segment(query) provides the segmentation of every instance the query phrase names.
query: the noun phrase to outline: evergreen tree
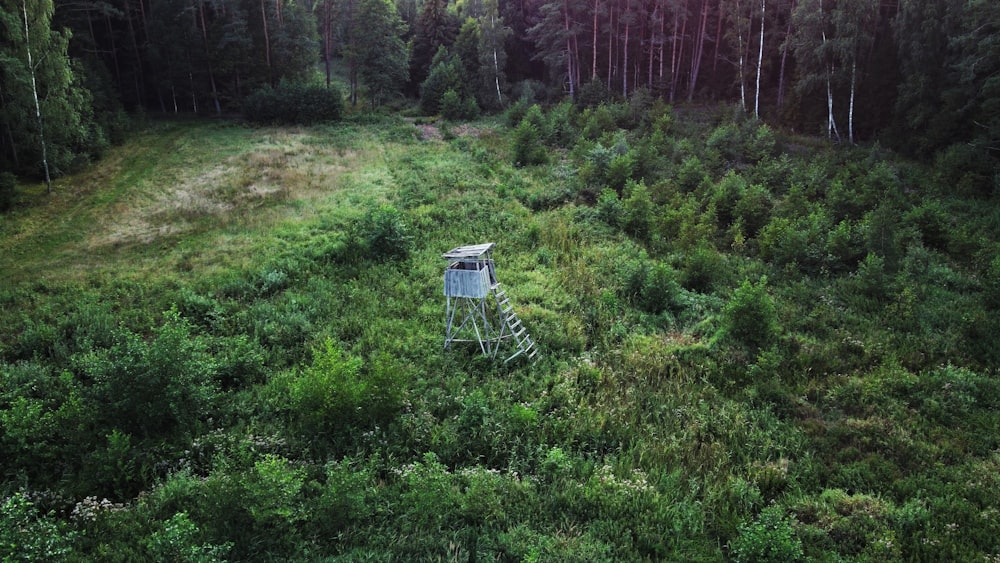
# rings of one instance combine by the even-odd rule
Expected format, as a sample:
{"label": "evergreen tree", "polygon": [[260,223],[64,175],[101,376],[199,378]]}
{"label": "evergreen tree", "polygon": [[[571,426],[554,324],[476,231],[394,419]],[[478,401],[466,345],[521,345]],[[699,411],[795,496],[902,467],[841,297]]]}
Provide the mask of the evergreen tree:
{"label": "evergreen tree", "polygon": [[420,15],[417,20],[413,42],[410,70],[410,79],[413,84],[422,84],[427,77],[435,56],[441,47],[451,47],[458,33],[459,25],[457,18],[448,11],[447,0],[425,0]]}
{"label": "evergreen tree", "polygon": [[364,22],[366,33],[360,37],[357,54],[360,64],[360,79],[367,87],[371,104],[373,108],[379,105],[390,95],[400,90],[408,79],[409,64],[407,47],[402,38],[406,27],[391,0],[360,0],[359,22]]}

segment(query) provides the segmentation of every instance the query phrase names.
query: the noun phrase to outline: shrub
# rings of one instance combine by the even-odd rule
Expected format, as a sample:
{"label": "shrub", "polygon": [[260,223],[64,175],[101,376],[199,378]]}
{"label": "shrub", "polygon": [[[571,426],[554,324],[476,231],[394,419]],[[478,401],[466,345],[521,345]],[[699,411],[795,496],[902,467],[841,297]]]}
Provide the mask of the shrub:
{"label": "shrub", "polygon": [[598,217],[610,226],[615,228],[619,228],[623,226],[625,215],[625,209],[617,192],[608,188],[604,188],[600,193],[597,204]]}
{"label": "shrub", "polygon": [[72,532],[65,531],[52,514],[40,514],[34,504],[21,492],[3,499],[0,509],[0,561],[51,561],[66,560],[71,552],[74,536]]}
{"label": "shrub", "polygon": [[474,98],[470,96],[462,97],[459,93],[454,90],[448,90],[442,96],[440,102],[440,110],[443,117],[449,120],[474,119],[479,113],[479,108]]}
{"label": "shrub", "polygon": [[641,240],[648,240],[655,212],[654,206],[648,190],[643,182],[628,182],[626,189],[628,196],[624,202],[625,220],[625,228],[628,233]]}
{"label": "shrub", "polygon": [[722,310],[722,332],[723,336],[750,347],[755,350],[767,347],[772,344],[777,336],[779,328],[775,306],[765,289],[767,278],[763,277],[758,284],[752,284],[749,280],[745,280]]}
{"label": "shrub", "polygon": [[266,87],[248,96],[243,104],[244,117],[250,122],[260,124],[293,124],[308,125],[317,123],[339,121],[343,112],[343,102],[342,95],[338,88],[332,85],[328,88],[322,85],[294,83],[284,83],[276,88]]}
{"label": "shrub", "polygon": [[794,526],[794,518],[786,515],[780,507],[773,506],[763,509],[755,522],[742,524],[739,528],[739,534],[731,544],[731,552],[736,562],[767,562],[784,563],[803,560],[804,554],[801,540],[796,537]]}
{"label": "shrub", "polygon": [[582,85],[576,98],[576,104],[582,108],[593,108],[601,105],[611,100],[611,94],[606,87],[604,81],[595,78]]}
{"label": "shrub", "polygon": [[102,414],[107,428],[127,428],[142,438],[157,439],[170,438],[175,431],[194,431],[214,398],[215,364],[203,339],[193,334],[192,326],[175,309],[164,313],[165,323],[153,331],[153,338],[149,343],[131,331],[121,330],[116,333],[114,346],[88,353],[76,360],[83,374],[92,381],[91,392],[96,403],[103,405]]}
{"label": "shrub", "polygon": [[230,544],[223,545],[201,544],[197,540],[200,532],[196,524],[192,522],[186,512],[179,512],[163,523],[162,528],[150,535],[146,541],[147,547],[154,560],[163,561],[208,562],[225,561],[225,557],[231,548]]}
{"label": "shrub", "polygon": [[708,173],[702,161],[696,156],[693,155],[686,158],[681,164],[676,176],[677,185],[685,192],[691,192],[710,182]]}
{"label": "shrub", "polygon": [[447,92],[454,91],[460,100],[473,95],[471,91],[470,82],[465,75],[465,70],[460,58],[456,55],[449,53],[443,45],[435,55],[427,77],[420,86],[420,107],[422,112],[427,115],[437,114],[442,108],[442,102]]}
{"label": "shrub", "polygon": [[389,205],[382,205],[370,211],[354,223],[351,229],[351,237],[353,244],[357,245],[356,252],[362,253],[375,260],[404,259],[408,256],[413,244],[413,239],[406,224],[403,219],[403,213]]}
{"label": "shrub", "polygon": [[545,139],[547,143],[567,148],[571,147],[574,142],[578,139],[578,131],[575,124],[577,116],[576,108],[569,102],[563,102],[551,108],[546,115],[546,132]]}
{"label": "shrub", "polygon": [[747,237],[756,237],[760,230],[769,220],[772,208],[771,194],[766,188],[758,184],[751,184],[743,193],[733,210],[736,219],[740,221]]}
{"label": "shrub", "polygon": [[12,173],[4,171],[5,172],[0,172],[0,212],[4,212],[8,210],[12,207],[16,191],[16,178]]}
{"label": "shrub", "polygon": [[656,314],[669,310],[675,310],[679,307],[681,289],[677,281],[677,274],[669,265],[662,262],[651,263],[644,260],[633,265],[631,271],[625,273],[626,284],[624,288],[627,296],[641,309],[647,312]]}
{"label": "shrub", "polygon": [[404,389],[401,369],[387,356],[379,356],[364,370],[365,364],[361,359],[347,354],[329,338],[316,350],[311,365],[276,380],[271,389],[279,396],[286,395],[288,403],[287,408],[299,433],[311,440],[321,436],[336,438],[342,437],[352,428],[366,427],[372,424],[389,420],[397,413],[402,403]]}
{"label": "shrub", "polygon": [[513,144],[513,158],[515,166],[527,166],[538,165],[546,163],[548,158],[537,127],[531,123],[525,118],[518,126],[514,133]]}
{"label": "shrub", "polygon": [[682,280],[683,285],[688,289],[702,293],[707,293],[713,290],[717,283],[724,281],[726,276],[725,267],[725,262],[721,254],[711,247],[699,246],[686,255]]}

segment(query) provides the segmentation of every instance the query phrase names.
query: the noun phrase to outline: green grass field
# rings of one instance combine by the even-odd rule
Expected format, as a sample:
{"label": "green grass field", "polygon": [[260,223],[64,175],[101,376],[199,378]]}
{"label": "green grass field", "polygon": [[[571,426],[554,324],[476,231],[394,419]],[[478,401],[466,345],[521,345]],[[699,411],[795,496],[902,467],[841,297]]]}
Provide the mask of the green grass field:
{"label": "green grass field", "polygon": [[[546,113],[517,108],[534,126],[547,163],[515,167],[517,131],[501,118],[419,126],[402,118],[355,116],[340,124],[300,128],[254,128],[224,121],[152,122],[84,173],[59,179],[51,196],[40,186],[21,187],[17,206],[0,223],[0,453],[3,457],[0,552],[9,557],[85,560],[471,560],[504,561],[721,560],[753,561],[997,560],[1000,534],[1000,384],[997,379],[998,231],[993,198],[952,191],[951,172],[906,162],[876,147],[836,149],[723,117],[727,110],[686,113],[657,106],[640,115],[617,106],[577,112],[563,104]],[[542,352],[537,362],[491,362],[469,344],[444,351],[443,253],[456,246],[494,241],[498,276]]]}

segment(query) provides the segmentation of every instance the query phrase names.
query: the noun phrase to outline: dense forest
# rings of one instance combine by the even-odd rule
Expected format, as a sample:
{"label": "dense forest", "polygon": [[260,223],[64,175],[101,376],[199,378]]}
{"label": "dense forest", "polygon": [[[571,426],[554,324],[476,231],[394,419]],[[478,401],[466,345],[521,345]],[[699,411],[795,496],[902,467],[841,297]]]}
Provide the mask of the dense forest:
{"label": "dense forest", "polygon": [[[0,561],[1000,561],[1000,89],[1000,3],[984,1],[734,0],[441,1],[123,0],[0,0],[0,419]],[[540,354],[493,361],[471,342],[447,348],[442,254],[458,245],[495,242],[496,276]]]}
{"label": "dense forest", "polygon": [[1000,134],[1000,28],[1000,8],[991,1],[887,0],[603,0],[568,2],[473,0],[449,3],[445,0],[305,0],[165,0],[4,1],[0,8],[5,33],[0,41],[0,162],[5,170],[36,177],[75,170],[123,135],[128,112],[218,114],[243,111],[247,96],[265,87],[313,79],[317,64],[323,64],[327,86],[335,59],[347,65],[348,100],[357,104],[359,95],[374,106],[419,95],[425,112],[437,113],[443,94],[454,89],[464,114],[500,109],[524,97],[544,103],[567,97],[589,105],[608,98],[626,99],[639,89],[672,103],[728,102],[786,128],[848,142],[877,139],[893,148],[922,158],[959,143],[974,161],[996,156]]}

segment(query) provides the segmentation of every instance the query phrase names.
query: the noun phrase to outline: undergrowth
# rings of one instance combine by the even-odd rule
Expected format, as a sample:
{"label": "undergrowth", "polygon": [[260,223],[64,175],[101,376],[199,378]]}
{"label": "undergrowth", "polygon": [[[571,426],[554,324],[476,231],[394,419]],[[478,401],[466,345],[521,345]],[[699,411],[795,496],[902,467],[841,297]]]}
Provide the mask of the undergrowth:
{"label": "undergrowth", "polygon": [[[989,211],[950,192],[946,174],[871,148],[798,147],[797,140],[750,120],[709,120],[642,99],[629,104],[513,109],[508,126],[493,118],[454,128],[448,141],[421,140],[414,126],[392,117],[347,119],[342,124],[288,129],[197,123],[156,124],[90,171],[61,181],[51,200],[28,189],[2,226],[4,283],[0,288],[0,430],[2,558],[234,560],[276,559],[383,560],[983,560],[1000,554],[997,352],[998,238]],[[497,276],[542,352],[537,362],[494,363],[467,345],[444,351],[443,253],[455,246],[495,241]]]}

